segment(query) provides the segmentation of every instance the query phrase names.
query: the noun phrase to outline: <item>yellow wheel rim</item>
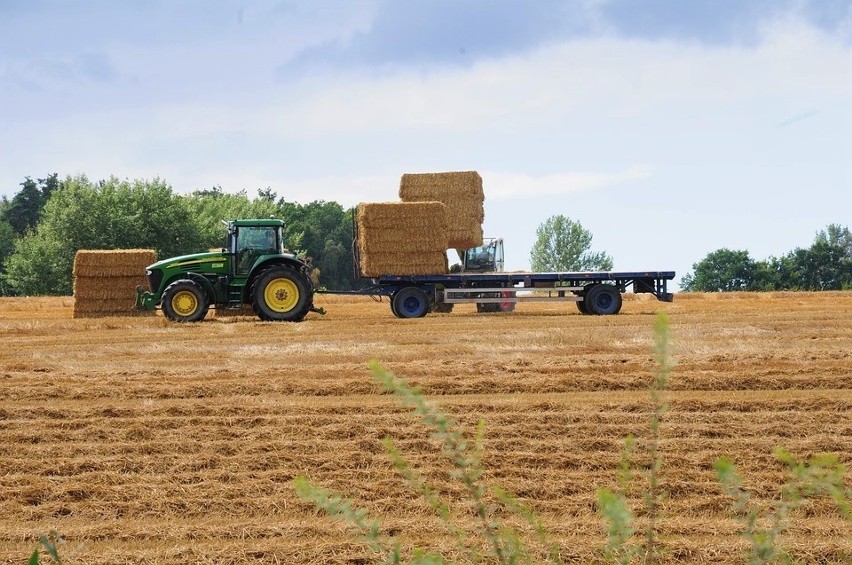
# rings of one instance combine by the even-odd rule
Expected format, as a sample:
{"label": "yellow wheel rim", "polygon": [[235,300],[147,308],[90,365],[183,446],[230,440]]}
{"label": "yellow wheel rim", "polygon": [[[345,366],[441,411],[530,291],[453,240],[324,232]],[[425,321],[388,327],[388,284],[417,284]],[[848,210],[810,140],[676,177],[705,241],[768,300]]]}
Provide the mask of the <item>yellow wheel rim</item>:
{"label": "yellow wheel rim", "polygon": [[281,313],[287,312],[295,308],[299,300],[299,288],[292,280],[285,278],[279,278],[271,281],[266,287],[264,293],[265,304],[274,311]]}
{"label": "yellow wheel rim", "polygon": [[179,291],[173,296],[171,304],[174,312],[181,316],[186,317],[190,316],[195,313],[199,306],[198,300],[194,293],[187,291]]}

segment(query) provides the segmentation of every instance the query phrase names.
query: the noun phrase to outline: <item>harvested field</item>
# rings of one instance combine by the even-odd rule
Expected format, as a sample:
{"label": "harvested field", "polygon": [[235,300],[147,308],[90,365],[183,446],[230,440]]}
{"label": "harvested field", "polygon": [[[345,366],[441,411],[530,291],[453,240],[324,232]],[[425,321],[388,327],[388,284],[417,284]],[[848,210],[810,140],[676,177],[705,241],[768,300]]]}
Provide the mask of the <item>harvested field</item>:
{"label": "harvested field", "polygon": [[[60,549],[69,563],[362,563],[371,554],[342,525],[319,514],[294,495],[291,479],[299,474],[355,499],[404,542],[441,550],[449,558],[459,558],[459,550],[422,501],[405,489],[379,442],[388,435],[422,473],[441,489],[449,469],[428,429],[373,383],[365,365],[373,357],[420,389],[472,432],[478,419],[485,419],[485,482],[512,491],[538,514],[569,562],[599,562],[605,538],[594,504],[596,488],[614,487],[623,437],[634,433],[640,448],[647,435],[654,313],[669,312],[676,361],[662,427],[663,487],[668,491],[660,524],[663,562],[743,562],[744,542],[711,468],[719,455],[733,457],[753,498],[766,505],[776,498],[787,473],[772,451],[782,445],[798,458],[831,451],[852,467],[852,292],[679,295],[668,305],[644,296],[627,296],[621,316],[581,316],[572,305],[523,303],[511,314],[476,314],[473,305],[459,305],[454,313],[407,320],[393,317],[386,301],[319,295],[315,302],[329,312],[297,324],[259,322],[251,316],[229,316],[191,325],[169,324],[163,317],[72,319],[73,298],[0,299],[0,397],[0,563],[23,563],[36,546],[37,534],[56,529],[67,539]],[[804,562],[843,563],[852,559],[850,529],[827,499],[816,499],[796,511],[782,541]],[[460,525],[472,527],[474,521],[457,502],[457,486],[444,492]],[[641,508],[638,489],[632,502]]]}

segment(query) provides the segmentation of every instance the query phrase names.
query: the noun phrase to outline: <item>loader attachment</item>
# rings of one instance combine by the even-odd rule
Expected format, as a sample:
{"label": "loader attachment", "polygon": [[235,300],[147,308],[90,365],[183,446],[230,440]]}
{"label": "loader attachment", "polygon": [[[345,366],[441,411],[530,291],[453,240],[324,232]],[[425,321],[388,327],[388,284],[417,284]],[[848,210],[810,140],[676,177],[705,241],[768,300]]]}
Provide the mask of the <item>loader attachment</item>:
{"label": "loader attachment", "polygon": [[141,310],[154,310],[158,302],[156,295],[148,291],[140,285],[136,287],[136,299],[135,308]]}

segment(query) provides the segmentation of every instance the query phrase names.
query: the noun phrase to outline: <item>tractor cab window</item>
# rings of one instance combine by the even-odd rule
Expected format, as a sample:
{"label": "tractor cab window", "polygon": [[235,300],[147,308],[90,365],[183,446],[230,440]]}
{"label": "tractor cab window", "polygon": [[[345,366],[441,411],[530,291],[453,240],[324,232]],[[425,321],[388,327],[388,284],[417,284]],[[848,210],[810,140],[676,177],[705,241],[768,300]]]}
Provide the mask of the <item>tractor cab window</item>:
{"label": "tractor cab window", "polygon": [[250,270],[256,259],[262,255],[275,254],[281,254],[281,243],[278,239],[277,234],[277,229],[274,227],[240,227],[237,232],[236,250],[237,260],[237,269],[239,273],[246,273]]}
{"label": "tractor cab window", "polygon": [[469,270],[489,270],[493,269],[495,260],[494,253],[494,247],[491,245],[485,245],[473,248],[467,250],[466,265]]}
{"label": "tractor cab window", "polygon": [[463,258],[464,264],[464,271],[471,272],[503,272],[504,264],[503,239],[499,238],[494,239],[486,239],[483,245],[465,250]]}

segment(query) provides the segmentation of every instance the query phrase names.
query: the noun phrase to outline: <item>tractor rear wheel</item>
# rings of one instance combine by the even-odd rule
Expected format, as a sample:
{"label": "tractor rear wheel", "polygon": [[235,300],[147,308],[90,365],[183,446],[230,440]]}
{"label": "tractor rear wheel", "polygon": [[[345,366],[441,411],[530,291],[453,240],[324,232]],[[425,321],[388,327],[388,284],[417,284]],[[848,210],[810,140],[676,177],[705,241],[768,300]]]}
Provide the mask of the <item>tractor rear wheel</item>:
{"label": "tractor rear wheel", "polygon": [[312,303],[312,286],[306,275],[287,265],[274,265],[263,272],[256,278],[252,288],[252,305],[259,318],[265,321],[286,321],[297,322],[302,320],[308,313]]}
{"label": "tractor rear wheel", "polygon": [[164,315],[170,320],[178,322],[196,322],[205,318],[209,308],[209,300],[203,288],[197,283],[190,279],[180,279],[170,284],[163,293],[161,305]]}

